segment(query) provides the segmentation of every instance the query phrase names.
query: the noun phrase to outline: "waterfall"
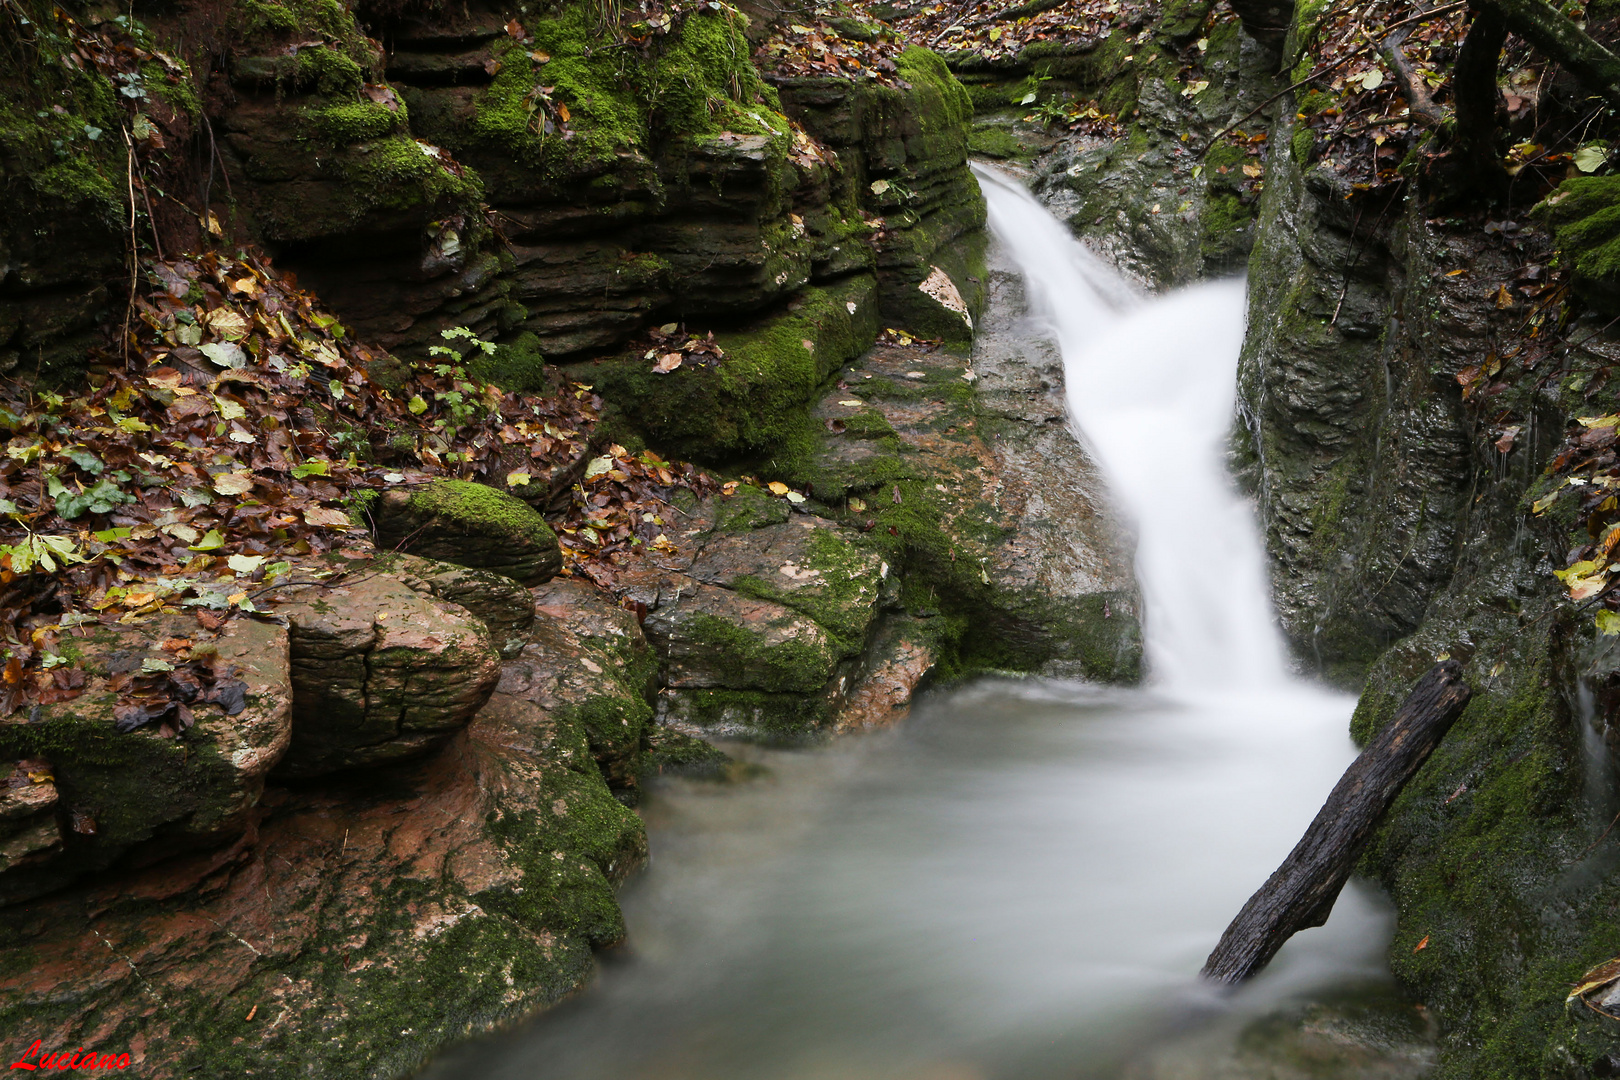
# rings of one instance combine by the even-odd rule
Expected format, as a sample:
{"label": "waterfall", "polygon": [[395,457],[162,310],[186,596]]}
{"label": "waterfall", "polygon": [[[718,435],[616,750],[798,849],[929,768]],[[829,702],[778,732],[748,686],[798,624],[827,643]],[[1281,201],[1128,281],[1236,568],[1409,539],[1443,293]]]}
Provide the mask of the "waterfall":
{"label": "waterfall", "polygon": [[1248,503],[1234,490],[1224,465],[1224,449],[1233,423],[1237,362],[1244,331],[1244,287],[1238,280],[1203,283],[1158,296],[1141,297],[1078,240],[1022,187],[994,170],[974,165],[988,202],[989,226],[1024,278],[1030,313],[1058,344],[1063,358],[1071,422],[1109,480],[1114,497],[1137,529],[1136,571],[1145,604],[1144,639],[1152,679],[1171,692],[1273,688],[1286,680],[1284,653],[1272,615],[1263,553]]}

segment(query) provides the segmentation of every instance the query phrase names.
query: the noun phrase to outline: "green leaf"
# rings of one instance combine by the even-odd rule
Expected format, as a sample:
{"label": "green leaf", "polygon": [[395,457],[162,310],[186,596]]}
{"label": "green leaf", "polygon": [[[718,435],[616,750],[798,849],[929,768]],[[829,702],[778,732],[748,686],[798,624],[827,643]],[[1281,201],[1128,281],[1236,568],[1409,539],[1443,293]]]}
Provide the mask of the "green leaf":
{"label": "green leaf", "polygon": [[227,567],[239,575],[250,574],[257,570],[265,561],[267,557],[260,555],[245,555],[240,554],[230,556],[227,561]]}
{"label": "green leaf", "polygon": [[314,459],[292,467],[291,471],[295,478],[303,479],[313,475],[330,476],[330,462],[324,459]]}
{"label": "green leaf", "polygon": [[56,497],[55,504],[56,513],[66,520],[73,520],[87,511],[98,514],[110,513],[117,506],[135,501],[134,497],[125,493],[109,480],[104,479],[81,493],[67,492]]}
{"label": "green leaf", "polygon": [[1598,612],[1595,617],[1595,624],[1599,633],[1610,636],[1620,634],[1620,613],[1604,609]]}
{"label": "green leaf", "polygon": [[218,550],[224,546],[224,539],[221,533],[216,529],[210,529],[196,545],[191,546],[189,550],[196,552],[206,552]]}
{"label": "green leaf", "polygon": [[1576,168],[1583,173],[1592,173],[1603,167],[1606,163],[1608,158],[1608,151],[1603,145],[1593,143],[1583,146],[1574,154],[1573,161]]}
{"label": "green leaf", "polygon": [[419,393],[412,396],[407,405],[410,412],[416,415],[420,415],[426,411],[428,407],[428,403]]}
{"label": "green leaf", "polygon": [[74,448],[65,451],[64,455],[81,469],[93,475],[98,475],[106,469],[104,463],[92,453],[82,448]]}

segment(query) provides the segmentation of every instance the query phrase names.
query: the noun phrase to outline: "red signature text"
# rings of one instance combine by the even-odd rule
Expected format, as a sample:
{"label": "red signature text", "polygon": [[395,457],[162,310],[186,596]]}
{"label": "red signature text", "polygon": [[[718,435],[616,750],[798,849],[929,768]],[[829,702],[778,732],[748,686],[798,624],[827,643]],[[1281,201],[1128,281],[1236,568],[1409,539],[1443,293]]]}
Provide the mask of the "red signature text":
{"label": "red signature text", "polygon": [[58,1051],[47,1054],[43,1052],[42,1040],[36,1040],[23,1057],[9,1066],[13,1070],[75,1070],[124,1069],[130,1066],[130,1056],[127,1052],[119,1054],[101,1053],[81,1047],[73,1051]]}

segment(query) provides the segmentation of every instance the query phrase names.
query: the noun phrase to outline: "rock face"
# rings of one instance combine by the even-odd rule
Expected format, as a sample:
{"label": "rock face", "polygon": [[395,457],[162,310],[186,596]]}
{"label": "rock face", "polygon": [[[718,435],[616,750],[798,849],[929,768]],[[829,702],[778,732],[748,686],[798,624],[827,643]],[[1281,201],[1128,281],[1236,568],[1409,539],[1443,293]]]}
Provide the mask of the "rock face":
{"label": "rock face", "polygon": [[464,481],[438,480],[416,491],[392,490],[378,499],[372,512],[380,547],[408,552],[429,559],[494,572],[528,587],[545,583],[561,569],[561,553],[554,533],[536,510],[513,496],[486,486]]}
{"label": "rock face", "polygon": [[[425,758],[266,791],[234,845],[111,876],[10,907],[0,925],[6,964],[0,976],[0,1031],[53,1045],[113,1045],[130,1050],[133,1065],[156,1077],[272,1070],[318,1061],[323,1075],[386,1078],[408,1072],[446,1041],[528,1014],[571,993],[590,975],[593,949],[617,943],[625,932],[612,889],[646,858],[641,822],[615,798],[596,761],[626,774],[641,750],[649,653],[633,616],[590,587],[561,582],[542,595],[532,636],[510,679],[443,748]],[[48,809],[50,782],[15,776],[14,766],[0,778],[0,831]]]}
{"label": "rock face", "polygon": [[[1241,450],[1249,483],[1259,492],[1273,564],[1274,600],[1294,649],[1323,671],[1353,683],[1384,648],[1417,628],[1434,595],[1451,574],[1472,487],[1468,426],[1451,374],[1470,364],[1501,329],[1495,308],[1476,285],[1463,285],[1447,271],[1466,264],[1482,274],[1510,274],[1505,253],[1422,227],[1355,230],[1357,214],[1326,170],[1302,168],[1291,153],[1272,153],[1251,289],[1251,329],[1240,372],[1241,409],[1249,432]],[[1275,138],[1287,146],[1290,128],[1282,123]]]}
{"label": "rock face", "polygon": [[[234,618],[211,649],[192,652],[190,636],[199,631],[190,617],[158,616],[118,629],[98,627],[76,643],[88,680],[83,694],[70,701],[41,707],[36,717],[16,716],[0,721],[0,758],[9,764],[0,803],[0,842],[7,863],[0,871],[0,904],[36,896],[122,861],[149,862],[177,852],[227,843],[242,835],[271,768],[288,747],[292,725],[287,631],[269,622]],[[178,711],[133,728],[119,707],[145,688],[168,703],[183,703],[195,720],[182,730]],[[224,691],[213,700],[195,688],[202,682]]]}
{"label": "rock face", "polygon": [[425,596],[389,576],[387,569],[361,564],[334,578],[330,584],[289,589],[277,612],[289,621],[294,696],[292,741],[278,772],[285,777],[308,777],[417,756],[441,744],[470,721],[491,693],[499,676],[499,657],[483,624],[461,607]]}

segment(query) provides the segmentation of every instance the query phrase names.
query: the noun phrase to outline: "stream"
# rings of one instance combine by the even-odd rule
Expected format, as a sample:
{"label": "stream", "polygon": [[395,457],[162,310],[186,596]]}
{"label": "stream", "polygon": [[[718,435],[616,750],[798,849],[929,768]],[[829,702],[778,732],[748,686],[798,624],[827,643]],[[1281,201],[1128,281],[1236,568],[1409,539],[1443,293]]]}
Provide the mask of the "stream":
{"label": "stream", "polygon": [[1157,297],[1136,295],[1012,179],[978,168],[997,242],[1025,278],[1033,332],[1055,339],[1063,355],[1071,417],[1136,531],[1150,681],[1142,688],[1109,688],[1051,679],[986,679],[922,697],[903,727],[799,751],[728,745],[753,774],[742,782],[662,781],[645,806],[654,862],[623,896],[632,947],[608,959],[591,990],[520,1029],[449,1050],[422,1076],[610,1080],[1041,1080],[1059,1078],[1420,1077],[1429,1059],[1422,1013],[1396,996],[1382,960],[1393,920],[1375,892],[1353,882],[1325,927],[1298,935],[1264,974],[1237,994],[1215,995],[1196,975],[1227,922],[1290,850],[1355,752],[1346,733],[1354,699],[1292,680],[1269,608],[1258,528],[1223,469],[1246,302],[1240,282],[1207,283]]}

